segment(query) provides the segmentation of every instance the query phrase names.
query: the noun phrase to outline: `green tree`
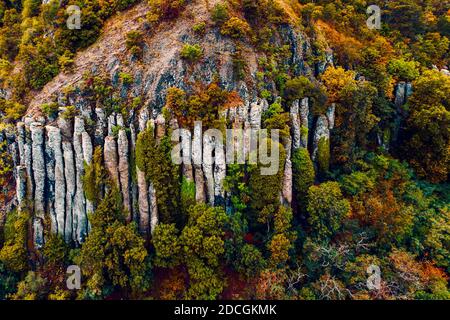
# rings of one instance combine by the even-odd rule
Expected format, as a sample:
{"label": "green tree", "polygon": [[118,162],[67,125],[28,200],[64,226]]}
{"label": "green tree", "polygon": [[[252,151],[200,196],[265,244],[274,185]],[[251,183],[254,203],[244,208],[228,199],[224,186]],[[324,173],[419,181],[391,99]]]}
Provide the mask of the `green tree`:
{"label": "green tree", "polygon": [[409,100],[407,105],[409,112],[406,123],[406,131],[404,147],[405,151],[402,156],[407,159],[416,171],[419,176],[427,179],[435,183],[447,180],[450,166],[450,78],[437,71],[425,71],[423,75],[414,82],[414,91]]}
{"label": "green tree", "polygon": [[147,181],[153,183],[156,194],[159,215],[161,223],[170,223],[175,222],[180,225],[183,219],[180,215],[180,206],[179,202],[180,196],[180,189],[179,172],[178,167],[173,164],[170,153],[172,147],[169,136],[164,136],[158,144],[156,140],[152,128],[149,128],[139,134],[136,144],[136,163],[139,169],[146,174]]}
{"label": "green tree", "polygon": [[310,186],[308,193],[308,202],[307,211],[309,215],[308,221],[311,227],[311,233],[313,237],[322,240],[328,240],[339,231],[345,218],[347,218],[350,212],[350,206],[349,201],[343,198],[338,182],[326,182],[316,186]]}
{"label": "green tree", "polygon": [[203,54],[203,51],[199,44],[193,44],[195,45],[188,44],[184,44],[183,48],[181,49],[180,54],[181,58],[182,58],[190,62],[198,61]]}
{"label": "green tree", "polygon": [[15,210],[9,213],[4,227],[4,234],[5,242],[0,251],[0,260],[9,271],[18,273],[26,271],[29,267],[28,260],[27,242],[28,238],[28,230],[30,215],[26,210],[22,210],[19,212]]}
{"label": "green tree", "polygon": [[96,206],[101,199],[103,192],[103,187],[105,183],[107,178],[107,174],[104,166],[102,160],[102,156],[103,152],[101,146],[97,146],[94,151],[92,162],[89,164],[85,164],[85,172],[83,178],[83,187],[86,198],[90,201]]}
{"label": "green tree", "polygon": [[415,61],[406,61],[403,57],[398,59],[394,59],[389,62],[387,68],[388,72],[396,79],[402,81],[412,81],[416,79],[419,75],[419,64]]}
{"label": "green tree", "polygon": [[155,266],[170,268],[176,266],[182,262],[182,248],[179,237],[179,233],[175,225],[176,224],[169,224],[160,223],[156,227],[152,236],[152,242],[155,248],[156,256],[154,262]]}
{"label": "green tree", "polygon": [[144,244],[144,240],[139,235],[136,224],[133,222],[127,225],[125,221],[125,216],[118,191],[113,188],[107,194],[93,214],[89,216],[91,230],[76,259],[76,263],[80,265],[82,272],[87,278],[86,286],[89,294],[95,297],[102,297],[109,287],[121,288],[126,295],[130,294],[135,295],[148,289],[149,281],[149,267],[148,254]]}
{"label": "green tree", "polygon": [[190,279],[190,286],[188,292],[188,297],[194,299],[216,299],[218,295],[222,292],[224,285],[223,279],[220,273],[220,262],[225,252],[224,243],[224,238],[225,234],[224,229],[227,220],[227,216],[222,208],[218,207],[209,207],[204,204],[198,204],[188,209],[188,221],[181,234],[180,241],[183,245],[184,258],[187,266]]}

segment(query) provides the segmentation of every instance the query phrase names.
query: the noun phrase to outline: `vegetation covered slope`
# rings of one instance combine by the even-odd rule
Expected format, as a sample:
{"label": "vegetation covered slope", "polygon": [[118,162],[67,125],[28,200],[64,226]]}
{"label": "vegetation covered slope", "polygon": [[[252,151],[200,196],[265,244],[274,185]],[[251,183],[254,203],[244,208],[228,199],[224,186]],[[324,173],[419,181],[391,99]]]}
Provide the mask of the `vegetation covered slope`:
{"label": "vegetation covered slope", "polygon": [[[4,213],[0,243],[0,298],[21,299],[92,299],[107,298],[213,299],[224,298],[291,299],[449,299],[450,219],[448,174],[450,167],[450,83],[449,68],[450,6],[441,0],[362,1],[306,1],[268,0],[214,1],[153,0],[135,4],[131,1],[51,1],[45,4],[33,0],[1,2],[0,69],[1,95],[0,184],[5,187],[0,199]],[[170,162],[170,135],[174,123],[192,129],[196,120],[204,120],[205,128],[233,126],[239,121],[222,113],[253,103],[254,96],[262,107],[261,126],[268,129],[281,129],[283,165],[275,176],[263,176],[255,165],[228,165],[223,183],[224,202],[214,193],[212,206],[199,196],[199,174],[193,182],[186,170]],[[72,147],[73,129],[82,119],[95,147],[90,161],[81,162],[82,195],[91,206],[87,239],[68,238],[55,231],[50,209],[41,215],[28,189],[25,200],[20,198],[21,172],[31,171],[13,152],[22,122],[35,130],[42,125],[61,127],[63,145]],[[124,184],[136,189],[143,184],[150,200],[144,204],[157,207],[157,223],[142,220],[143,204],[124,199],[142,191],[124,191]],[[123,141],[130,141],[125,150],[128,165],[117,161],[116,175],[112,174],[106,140],[124,146]],[[82,7],[82,30],[67,30],[65,9],[73,3]],[[79,265],[84,276],[81,291],[66,288],[66,266]],[[367,6],[376,3],[383,10],[381,30],[367,29]],[[309,114],[297,129],[292,109],[308,97]],[[102,111],[117,121],[108,126],[107,136],[97,134],[96,124]],[[376,288],[367,286],[368,270],[381,269],[381,278]],[[285,166],[291,165],[291,199],[285,196]],[[36,246],[36,220],[42,218],[44,240],[41,246]],[[289,149],[297,133],[301,145],[293,148],[289,159]],[[153,114],[154,121],[142,121],[144,110]],[[46,203],[52,197],[50,188],[43,190]],[[200,177],[209,180],[205,168]]]}

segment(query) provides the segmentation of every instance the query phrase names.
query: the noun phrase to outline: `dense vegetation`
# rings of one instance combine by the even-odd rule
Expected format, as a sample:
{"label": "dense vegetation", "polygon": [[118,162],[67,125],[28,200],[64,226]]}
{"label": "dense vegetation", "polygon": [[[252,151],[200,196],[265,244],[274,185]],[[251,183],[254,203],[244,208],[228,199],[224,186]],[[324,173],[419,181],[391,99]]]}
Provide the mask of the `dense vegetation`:
{"label": "dense vegetation", "polygon": [[[324,113],[332,103],[336,108],[335,126],[329,139],[319,141],[317,163],[311,161],[312,147],[297,149],[292,156],[294,198],[292,208],[280,204],[284,165],[275,176],[263,176],[257,165],[228,165],[224,186],[229,199],[228,210],[195,202],[195,193],[170,158],[170,119],[176,119],[180,125],[192,128],[194,121],[202,119],[205,126],[225,126],[220,111],[241,102],[235,92],[227,92],[218,83],[200,84],[191,93],[175,87],[169,88],[164,111],[167,127],[163,137],[155,137],[153,127],[138,134],[134,162],[155,189],[160,221],[150,239],[143,238],[134,222],[126,223],[120,195],[102,167],[102,148],[96,147],[93,163],[85,168],[84,184],[86,196],[97,208],[89,217],[91,230],[82,248],[74,248],[52,235],[40,251],[30,247],[28,226],[30,217],[26,210],[9,212],[0,239],[0,299],[99,299],[108,297],[178,299],[256,298],[265,299],[450,299],[448,280],[450,272],[450,188],[448,181],[450,166],[450,77],[437,70],[450,65],[450,5],[440,0],[333,1],[329,0],[303,1],[244,0],[226,1],[211,8],[211,24],[196,24],[192,30],[200,38],[208,27],[231,39],[237,48],[232,62],[235,78],[245,80],[248,76],[246,62],[240,49],[243,44],[250,44],[262,55],[258,62],[257,87],[258,95],[271,103],[262,117],[262,127],[269,129],[280,129],[282,138],[289,136],[289,105],[296,99],[310,97],[313,117]],[[0,100],[2,123],[11,123],[22,117],[28,91],[40,89],[58,73],[69,68],[75,51],[94,42],[105,19],[135,1],[76,1],[82,8],[82,23],[88,25],[85,32],[75,33],[65,27],[65,7],[54,1],[44,4],[32,0],[2,1],[0,7],[0,84],[14,89],[10,98]],[[289,45],[274,45],[277,32],[288,23],[311,37],[312,54],[304,56],[315,69],[311,78],[300,76],[291,62]],[[114,110],[127,116],[130,109],[140,106],[140,100],[122,101],[115,96],[109,83],[103,79],[87,76],[85,89],[108,113]],[[152,9],[146,21],[152,25],[177,18],[186,2],[178,0],[151,1]],[[82,290],[70,291],[65,288],[65,269],[70,264],[81,265],[84,280]],[[381,30],[369,30],[366,26],[368,4],[378,4],[384,11]],[[7,184],[11,177],[11,162],[4,142],[0,142],[0,184]],[[179,57],[189,64],[201,63],[203,50],[198,44],[184,44]],[[394,104],[394,86],[400,82],[412,83],[413,92],[404,106]],[[142,55],[142,33],[129,33],[126,46],[131,55]],[[371,291],[366,284],[371,264],[381,269],[381,288]],[[320,67],[329,45],[333,49],[336,66]],[[45,105],[42,110],[49,116],[56,111],[53,105]],[[281,163],[285,160],[286,150],[280,143]],[[133,81],[128,74],[121,74],[121,82]],[[76,110],[66,107],[67,117],[73,117]]]}

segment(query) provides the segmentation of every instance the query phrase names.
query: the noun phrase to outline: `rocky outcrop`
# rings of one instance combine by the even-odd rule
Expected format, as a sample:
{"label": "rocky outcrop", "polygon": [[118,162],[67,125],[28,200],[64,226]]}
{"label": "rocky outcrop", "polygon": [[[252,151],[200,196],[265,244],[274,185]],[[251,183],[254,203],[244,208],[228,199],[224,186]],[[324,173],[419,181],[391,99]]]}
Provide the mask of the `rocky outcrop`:
{"label": "rocky outcrop", "polygon": [[291,129],[292,143],[294,150],[300,148],[301,144],[301,122],[299,112],[299,100],[294,100],[290,108]]}
{"label": "rocky outcrop", "polygon": [[120,180],[120,184],[122,193],[124,209],[125,207],[128,212],[127,221],[131,221],[132,216],[132,212],[130,200],[130,186],[129,165],[128,148],[129,148],[127,135],[124,129],[120,129],[118,135],[118,139],[117,143],[118,147],[118,168]]}
{"label": "rocky outcrop", "polygon": [[51,218],[54,219],[52,227],[52,231],[61,235],[64,236],[65,207],[66,191],[64,165],[64,157],[62,147],[62,138],[60,129],[52,126],[47,126],[46,128],[48,136],[48,146],[52,151],[54,159],[53,176],[54,174],[54,217]]}
{"label": "rocky outcrop", "polygon": [[19,207],[20,208],[22,204],[26,199],[26,193],[27,195],[26,188],[26,181],[27,179],[26,166],[22,165],[20,165],[16,167],[16,195]]}
{"label": "rocky outcrop", "polygon": [[34,206],[33,229],[34,242],[36,247],[39,248],[44,244],[44,223],[45,201],[45,194],[46,172],[44,154],[44,129],[41,123],[35,122],[30,125],[32,144],[32,163],[33,177],[35,182],[34,191]]}
{"label": "rocky outcrop", "polygon": [[86,200],[84,195],[82,179],[84,174],[84,160],[82,140],[82,133],[84,130],[84,120],[80,117],[75,117],[74,126],[73,146],[75,161],[75,169],[76,182],[74,204],[73,217],[73,224],[74,240],[78,243],[82,243],[86,233],[87,226],[86,205]]}
{"label": "rocky outcrop", "polygon": [[139,229],[141,234],[148,234],[150,230],[150,219],[149,200],[148,189],[149,189],[148,185],[146,181],[145,173],[143,172],[137,167],[136,172],[138,192],[139,218]]}
{"label": "rocky outcrop", "polygon": [[310,127],[309,122],[309,98],[304,98],[301,100],[300,107],[300,122],[301,126],[300,133],[300,147],[307,148],[308,146],[308,136]]}
{"label": "rocky outcrop", "polygon": [[120,187],[118,167],[117,142],[113,136],[108,135],[105,139],[104,146],[104,156],[105,166],[113,182],[119,187]]}
{"label": "rocky outcrop", "polygon": [[74,201],[76,186],[76,176],[75,171],[74,154],[71,142],[63,141],[62,146],[63,150],[64,164],[64,175],[66,182],[66,200],[64,226],[64,237],[67,242],[71,242],[74,228],[73,227],[73,219]]}
{"label": "rocky outcrop", "polygon": [[[24,204],[28,198],[33,203],[34,215],[35,242],[38,247],[43,244],[43,221],[48,213],[53,232],[63,235],[66,241],[80,245],[89,231],[88,214],[96,209],[84,194],[83,178],[85,165],[91,163],[94,147],[102,146],[104,166],[121,194],[124,208],[128,211],[127,221],[137,221],[142,234],[151,234],[158,222],[157,191],[139,168],[132,168],[137,134],[151,126],[157,142],[178,125],[173,120],[168,124],[161,110],[165,103],[167,88],[174,86],[190,92],[196,82],[211,83],[219,74],[221,86],[228,90],[236,90],[242,102],[220,111],[220,118],[226,120],[227,128],[242,129],[247,131],[242,137],[242,145],[245,156],[249,157],[249,152],[256,140],[249,132],[261,129],[263,113],[269,109],[269,101],[258,97],[260,80],[256,77],[258,69],[258,58],[250,44],[241,44],[246,52],[248,75],[245,81],[237,80],[233,71],[233,56],[236,50],[234,41],[221,35],[215,28],[208,28],[202,37],[194,36],[190,28],[185,27],[193,22],[183,15],[169,29],[144,37],[144,52],[139,62],[132,58],[123,60],[111,52],[123,53],[126,32],[120,32],[124,28],[138,29],[141,25],[138,19],[117,25],[119,31],[112,32],[108,30],[94,45],[77,55],[72,73],[64,75],[59,75],[31,100],[29,107],[29,114],[17,127],[16,145],[18,156],[16,171],[16,183],[17,203]],[[196,123],[193,128],[191,149],[193,159],[182,164],[181,171],[184,178],[195,183],[195,201],[224,206],[229,201],[223,186],[227,171],[224,140],[215,135],[203,135],[202,124]],[[296,100],[290,107],[291,137],[282,141],[287,154],[284,166],[281,200],[288,207],[292,201],[292,173],[291,154],[300,147],[308,147],[308,141],[313,141],[314,158],[320,137],[329,137],[334,123],[334,106],[316,121],[316,128],[311,128],[315,118],[310,114],[309,99]],[[289,58],[295,75],[313,77],[313,73],[322,72],[332,63],[332,55],[327,50],[326,61],[309,67],[304,56],[314,54],[306,36],[286,25],[272,39],[278,45],[289,44],[292,54]],[[129,108],[127,116],[114,112],[102,101],[83,91],[86,87],[82,76],[89,69],[95,76],[108,77],[114,89],[113,96],[131,99],[138,97],[143,101],[139,109]],[[75,118],[60,116],[43,119],[38,106],[55,100],[62,105],[73,105],[78,111]],[[202,63],[188,65],[178,54],[185,42],[199,43],[203,50]],[[210,14],[203,3],[191,3],[186,10],[192,13]],[[132,84],[123,85],[119,78],[119,72],[126,72],[133,76]],[[137,17],[145,16],[144,11],[149,9],[143,4],[137,4],[143,10],[133,9]],[[277,95],[274,82],[263,85]],[[66,96],[63,90],[67,86],[74,87],[73,92]],[[67,107],[60,107],[60,114]],[[188,150],[189,146],[184,145],[183,149]]]}
{"label": "rocky outcrop", "polygon": [[319,145],[320,140],[323,138],[329,141],[330,137],[329,125],[327,117],[325,115],[321,115],[317,120],[313,138],[313,145],[312,160],[315,161],[317,160]]}
{"label": "rocky outcrop", "polygon": [[284,166],[284,170],[282,188],[282,203],[287,206],[291,206],[292,202],[293,181],[291,156],[293,145],[291,138],[286,138],[283,144],[285,149],[286,154],[286,158]]}
{"label": "rocky outcrop", "polygon": [[192,159],[194,167],[194,176],[196,188],[196,201],[202,203],[206,202],[206,198],[204,174],[202,168],[202,163],[203,159],[202,157],[203,153],[202,126],[202,122],[195,122],[194,127],[194,131],[192,143]]}

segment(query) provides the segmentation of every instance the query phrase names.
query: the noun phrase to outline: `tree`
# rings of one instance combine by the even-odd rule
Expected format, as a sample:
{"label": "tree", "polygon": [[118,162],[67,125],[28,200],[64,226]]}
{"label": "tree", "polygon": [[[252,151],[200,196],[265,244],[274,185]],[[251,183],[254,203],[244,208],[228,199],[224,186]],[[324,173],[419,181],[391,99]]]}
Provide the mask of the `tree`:
{"label": "tree", "polygon": [[124,290],[125,295],[131,294],[135,295],[147,290],[149,282],[149,270],[148,253],[144,246],[144,239],[140,237],[135,223],[125,224],[125,216],[118,191],[113,188],[107,194],[93,214],[89,216],[91,230],[76,259],[76,263],[80,265],[82,272],[87,278],[86,286],[89,294],[95,297],[102,297],[108,288],[118,287]]}
{"label": "tree", "polygon": [[293,101],[297,99],[301,99],[310,96],[313,89],[313,85],[309,79],[303,76],[295,78],[286,81],[284,92],[285,98],[288,101]]}
{"label": "tree", "polygon": [[38,300],[44,298],[46,294],[46,290],[45,286],[47,281],[41,277],[37,272],[29,271],[24,280],[18,283],[17,291],[12,297],[12,299],[17,300]]}
{"label": "tree", "polygon": [[245,37],[246,36],[251,32],[251,28],[245,20],[242,20],[237,17],[231,17],[229,20],[224,23],[221,29],[221,34],[230,36],[232,38],[236,38],[236,39]]}
{"label": "tree", "polygon": [[248,182],[250,193],[250,205],[256,212],[260,212],[265,207],[269,205],[274,205],[276,208],[279,203],[279,194],[281,190],[285,159],[286,155],[284,148],[279,142],[272,142],[272,140],[259,142],[268,144],[268,149],[269,151],[272,143],[279,143],[279,166],[276,174],[266,175],[261,174],[261,164],[257,165],[252,165],[249,169],[249,173],[250,177]]}
{"label": "tree", "polygon": [[97,146],[94,151],[92,162],[89,164],[85,164],[83,180],[83,187],[86,198],[90,201],[95,205],[97,205],[101,198],[103,193],[103,188],[107,178],[107,174],[104,166],[102,160],[102,156],[103,152],[101,146]]}
{"label": "tree", "polygon": [[16,289],[18,278],[14,273],[8,270],[7,269],[4,264],[0,260],[0,299],[4,301],[7,297],[7,296],[14,293]]}
{"label": "tree", "polygon": [[[339,100],[336,104],[335,113],[335,126],[330,140],[331,150],[330,156],[332,164],[337,164],[346,168],[352,165],[360,155],[366,150],[370,140],[368,139],[373,128],[375,128],[380,119],[374,115],[373,111],[377,90],[369,81],[360,80],[344,86],[338,93]],[[325,150],[330,150],[326,147]]]}
{"label": "tree", "polygon": [[340,230],[344,219],[348,217],[350,213],[350,206],[348,200],[344,199],[339,186],[338,182],[326,182],[316,186],[310,186],[308,193],[308,200],[307,211],[309,215],[308,221],[311,228],[311,233],[313,237],[322,240],[328,240]]}
{"label": "tree", "polygon": [[402,58],[394,59],[389,62],[388,67],[388,72],[395,78],[401,81],[412,81],[416,79],[419,75],[419,64],[415,61],[407,61]]}
{"label": "tree", "polygon": [[152,236],[152,242],[155,248],[156,256],[154,262],[155,266],[170,268],[177,266],[178,264],[182,262],[181,256],[182,252],[182,248],[179,237],[178,231],[175,224],[169,224],[160,223],[156,227]]}
{"label": "tree", "polygon": [[156,193],[157,203],[159,216],[162,223],[170,223],[175,222],[180,225],[183,219],[180,215],[180,205],[179,201],[180,197],[180,186],[178,166],[173,164],[170,153],[171,149],[170,136],[164,136],[158,144],[156,140],[152,128],[149,128],[139,134],[136,143],[136,163],[138,168],[145,173],[147,181],[152,184]]}
{"label": "tree", "polygon": [[436,32],[428,33],[424,36],[420,35],[418,37],[418,41],[414,44],[412,49],[414,53],[415,58],[424,65],[430,67],[434,64],[435,65],[439,65],[445,63],[445,59],[448,55],[450,40],[446,36],[442,36]]}
{"label": "tree", "polygon": [[266,264],[261,252],[257,247],[251,244],[244,244],[240,252],[239,259],[237,265],[237,269],[240,273],[244,275],[250,280],[261,272],[264,268]]}
{"label": "tree", "polygon": [[225,252],[224,243],[224,227],[227,220],[227,217],[223,209],[219,207],[209,207],[204,204],[198,204],[188,209],[188,221],[181,234],[180,241],[183,245],[184,260],[187,266],[190,279],[190,285],[187,293],[189,298],[198,299],[215,299],[223,290],[224,284],[219,273],[220,260]]}
{"label": "tree", "polygon": [[5,242],[0,251],[0,262],[10,271],[18,273],[26,271],[29,267],[28,260],[27,242],[28,236],[28,227],[30,216],[26,209],[19,212],[17,211],[13,211],[8,214],[4,229]]}
{"label": "tree", "polygon": [[450,125],[450,78],[437,71],[426,71],[414,83],[414,91],[409,100],[407,105],[409,112],[406,120],[406,124],[404,142],[404,148],[405,152],[400,155],[404,158],[407,159],[420,177],[425,178],[434,183],[442,182],[447,180],[450,167],[450,132],[448,129]]}
{"label": "tree", "polygon": [[267,245],[270,255],[269,265],[273,268],[279,268],[285,266],[289,259],[289,255],[290,251],[294,246],[294,242],[296,239],[295,233],[291,230],[292,226],[292,221],[293,217],[292,210],[281,205],[276,213],[275,213],[273,221],[274,227],[274,232],[270,240]]}
{"label": "tree", "polygon": [[350,70],[346,71],[341,67],[328,67],[325,72],[321,77],[321,81],[322,80],[326,88],[328,96],[328,102],[331,103],[336,102],[340,102],[346,94],[347,92],[352,91],[356,89],[355,72]]}
{"label": "tree", "polygon": [[203,51],[199,44],[193,44],[195,45],[188,44],[184,44],[183,48],[181,50],[180,54],[181,58],[182,58],[190,62],[198,61],[201,57],[203,53]]}

